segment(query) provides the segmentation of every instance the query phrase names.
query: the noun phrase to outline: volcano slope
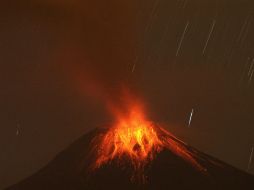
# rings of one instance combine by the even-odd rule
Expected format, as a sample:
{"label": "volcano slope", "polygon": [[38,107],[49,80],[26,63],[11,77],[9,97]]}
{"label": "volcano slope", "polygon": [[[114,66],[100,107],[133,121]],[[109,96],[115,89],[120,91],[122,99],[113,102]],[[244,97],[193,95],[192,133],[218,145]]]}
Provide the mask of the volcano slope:
{"label": "volcano slope", "polygon": [[131,180],[133,174],[133,170],[128,161],[119,163],[118,159],[114,159],[101,167],[92,171],[89,169],[92,161],[91,148],[91,143],[95,136],[101,135],[105,133],[108,129],[95,129],[82,137],[72,144],[66,149],[57,155],[50,163],[35,174],[5,190],[97,190],[101,189],[120,190],[132,190],[140,189],[159,190],[174,189],[181,190],[185,189],[206,190],[225,189],[229,190],[236,189],[254,189],[254,177],[201,152],[181,142],[183,146],[195,156],[196,161],[205,168],[205,172],[201,172],[188,163],[183,159],[167,149],[161,150],[149,164],[147,164],[143,171],[146,178],[146,182],[141,182],[137,180]]}

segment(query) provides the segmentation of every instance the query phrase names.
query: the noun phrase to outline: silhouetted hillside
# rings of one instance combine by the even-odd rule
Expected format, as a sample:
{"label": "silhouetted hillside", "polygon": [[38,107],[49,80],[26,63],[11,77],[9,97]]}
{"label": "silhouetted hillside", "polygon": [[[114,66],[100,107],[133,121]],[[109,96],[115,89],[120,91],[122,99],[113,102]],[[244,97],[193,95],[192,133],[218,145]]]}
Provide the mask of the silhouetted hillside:
{"label": "silhouetted hillside", "polygon": [[128,164],[120,166],[114,161],[93,172],[89,172],[88,168],[91,162],[90,155],[90,141],[97,135],[106,131],[101,129],[96,129],[85,135],[56,156],[48,165],[35,174],[21,182],[7,189],[8,190],[78,190],[119,189],[123,190],[138,189],[160,189],[189,190],[193,189],[197,190],[234,189],[239,189],[243,190],[248,189],[254,189],[254,177],[205,154],[191,147],[187,147],[195,156],[198,162],[204,166],[207,170],[206,174],[203,173],[197,170],[188,163],[168,150],[161,151],[151,163],[146,167],[144,172],[147,177],[147,183],[143,184],[130,180],[132,172]]}

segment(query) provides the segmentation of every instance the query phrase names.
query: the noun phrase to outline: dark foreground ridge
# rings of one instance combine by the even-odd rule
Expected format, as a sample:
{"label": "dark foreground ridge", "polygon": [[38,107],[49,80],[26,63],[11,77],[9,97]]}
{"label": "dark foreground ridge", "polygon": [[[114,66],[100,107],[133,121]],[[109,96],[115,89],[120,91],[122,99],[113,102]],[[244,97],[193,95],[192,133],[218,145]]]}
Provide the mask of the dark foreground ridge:
{"label": "dark foreground ridge", "polygon": [[197,156],[197,161],[203,165],[207,170],[206,174],[198,171],[185,161],[168,150],[161,151],[156,157],[145,169],[145,175],[147,178],[147,182],[143,184],[131,181],[131,170],[124,166],[120,167],[114,161],[92,172],[88,170],[91,160],[88,159],[90,154],[91,142],[95,136],[105,132],[105,130],[100,129],[96,129],[85,135],[72,144],[65,150],[60,153],[45,167],[35,174],[21,182],[14,185],[5,190],[103,190],[134,190],[138,189],[159,190],[169,189],[172,190],[193,190],[218,190],[216,189],[235,190],[237,189],[242,190],[254,190],[254,177],[246,173],[226,164],[191,147],[186,147]]}

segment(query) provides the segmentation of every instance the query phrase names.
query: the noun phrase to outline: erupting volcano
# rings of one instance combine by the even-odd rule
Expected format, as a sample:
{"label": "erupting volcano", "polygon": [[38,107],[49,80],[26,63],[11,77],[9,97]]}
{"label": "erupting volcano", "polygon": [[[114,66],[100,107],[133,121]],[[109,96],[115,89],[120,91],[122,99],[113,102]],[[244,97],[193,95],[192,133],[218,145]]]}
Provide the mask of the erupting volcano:
{"label": "erupting volcano", "polygon": [[95,138],[95,143],[97,143],[96,150],[96,160],[93,166],[94,169],[101,167],[102,165],[115,159],[117,159],[120,166],[121,165],[127,162],[131,164],[134,174],[132,180],[136,177],[140,180],[145,181],[145,177],[143,174],[144,169],[147,164],[155,158],[156,154],[164,149],[168,149],[188,162],[199,171],[204,172],[206,169],[199,164],[195,159],[195,155],[194,155],[187,149],[181,145],[183,142],[179,140],[167,131],[160,127],[156,125],[151,121],[147,120],[144,114],[142,107],[138,104],[133,104],[132,102],[131,106],[125,114],[118,114],[117,121],[104,135]]}
{"label": "erupting volcano", "polygon": [[144,109],[141,103],[132,97],[123,100],[124,104],[114,104],[110,103],[108,107],[115,119],[113,123],[110,127],[98,128],[85,135],[75,142],[68,148],[59,154],[56,158],[40,171],[27,179],[7,189],[10,190],[54,190],[58,189],[73,190],[100,190],[105,189],[116,190],[120,189],[125,190],[137,190],[142,189],[153,190],[157,189],[164,190],[172,189],[185,190],[194,189],[198,190],[231,189],[253,189],[254,185],[253,176],[246,173],[226,164],[191,147],[180,140],[164,129],[158,124],[147,119]]}

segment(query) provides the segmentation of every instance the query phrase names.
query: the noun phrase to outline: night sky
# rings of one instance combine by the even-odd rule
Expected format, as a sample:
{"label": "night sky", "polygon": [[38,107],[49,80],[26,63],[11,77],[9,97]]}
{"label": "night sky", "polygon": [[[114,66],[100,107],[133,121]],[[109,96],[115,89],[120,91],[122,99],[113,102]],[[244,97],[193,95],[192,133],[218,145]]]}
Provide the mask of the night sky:
{"label": "night sky", "polygon": [[0,153],[0,189],[21,180],[37,171],[48,163],[56,154],[85,133],[94,128],[107,125],[112,119],[105,108],[105,99],[109,98],[117,102],[121,97],[120,89],[124,84],[135,94],[142,98],[146,105],[148,114],[151,119],[164,125],[177,136],[193,146],[238,168],[254,173],[254,154],[252,163],[249,162],[254,143],[254,0],[95,0],[91,1],[81,0],[46,0],[22,1],[0,2]]}

